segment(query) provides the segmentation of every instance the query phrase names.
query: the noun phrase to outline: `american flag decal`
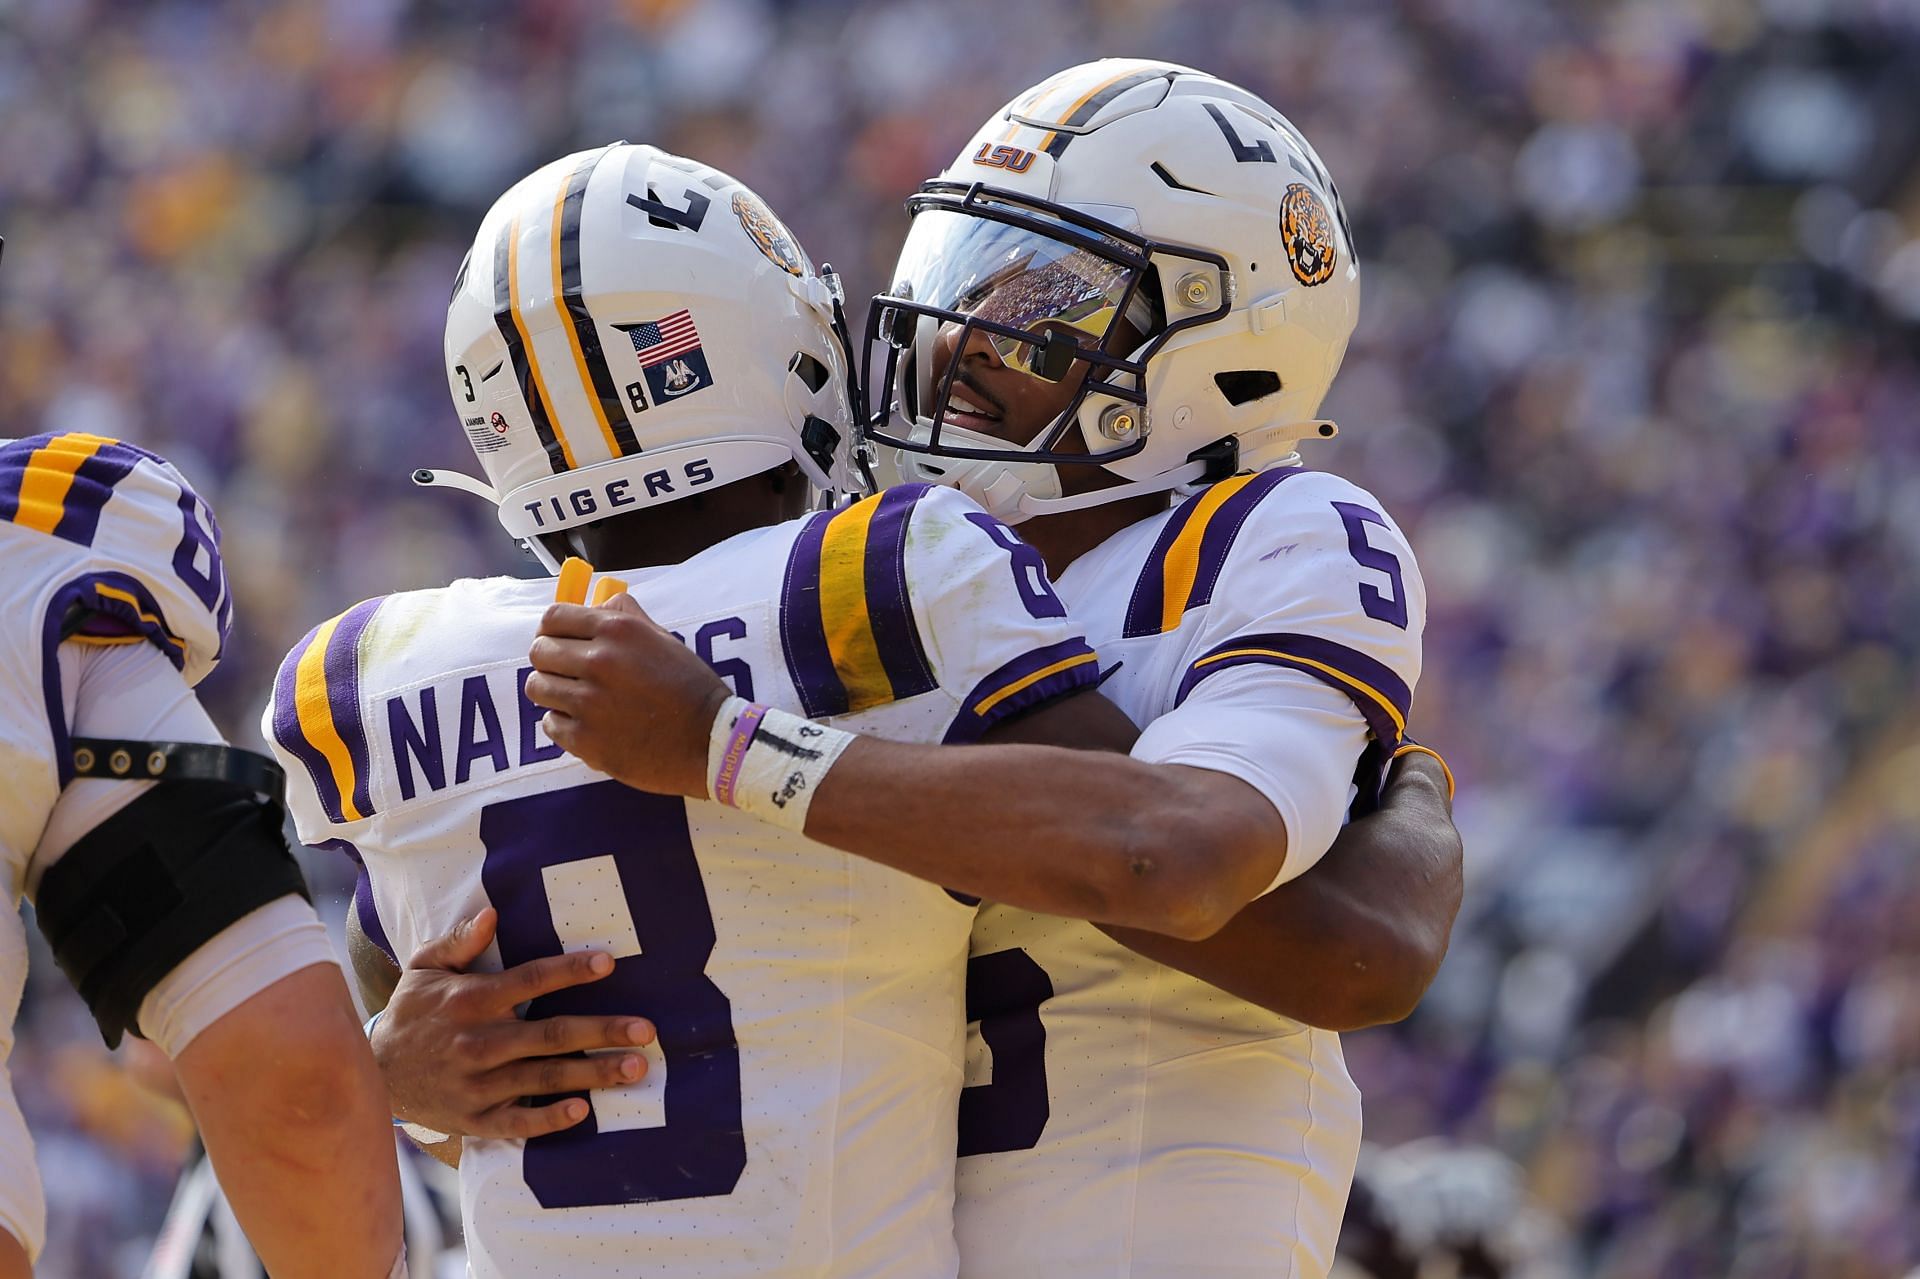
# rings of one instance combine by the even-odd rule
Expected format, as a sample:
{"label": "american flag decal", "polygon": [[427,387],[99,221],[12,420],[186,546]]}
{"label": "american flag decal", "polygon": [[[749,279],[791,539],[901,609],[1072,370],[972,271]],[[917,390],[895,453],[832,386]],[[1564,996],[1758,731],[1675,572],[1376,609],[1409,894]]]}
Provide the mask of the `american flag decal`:
{"label": "american flag decal", "polygon": [[648,368],[700,348],[701,342],[689,312],[682,309],[658,320],[625,327],[641,366]]}

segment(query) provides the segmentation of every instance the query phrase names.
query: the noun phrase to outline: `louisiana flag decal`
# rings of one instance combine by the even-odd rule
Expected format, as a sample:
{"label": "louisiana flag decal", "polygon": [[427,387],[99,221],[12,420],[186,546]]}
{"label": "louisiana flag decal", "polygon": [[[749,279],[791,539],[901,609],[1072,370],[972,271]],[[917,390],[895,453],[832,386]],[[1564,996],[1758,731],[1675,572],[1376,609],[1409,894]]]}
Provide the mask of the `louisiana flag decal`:
{"label": "louisiana flag decal", "polygon": [[630,338],[655,404],[674,399],[714,384],[698,332],[688,310],[682,309],[660,319],[639,324],[619,326]]}

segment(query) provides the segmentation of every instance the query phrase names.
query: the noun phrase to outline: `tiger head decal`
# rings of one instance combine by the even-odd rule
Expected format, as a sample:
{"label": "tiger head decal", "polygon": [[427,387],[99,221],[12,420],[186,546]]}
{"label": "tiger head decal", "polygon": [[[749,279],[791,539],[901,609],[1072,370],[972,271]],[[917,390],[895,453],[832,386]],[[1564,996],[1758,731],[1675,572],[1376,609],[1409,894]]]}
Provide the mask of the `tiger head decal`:
{"label": "tiger head decal", "polygon": [[732,198],[732,209],[745,231],[768,260],[794,276],[802,276],[807,268],[806,259],[798,244],[780,221],[764,203],[749,192],[737,191]]}
{"label": "tiger head decal", "polygon": [[1305,286],[1319,285],[1332,277],[1336,259],[1336,244],[1332,221],[1323,203],[1308,186],[1298,182],[1289,184],[1281,202],[1280,224],[1290,265],[1296,278]]}

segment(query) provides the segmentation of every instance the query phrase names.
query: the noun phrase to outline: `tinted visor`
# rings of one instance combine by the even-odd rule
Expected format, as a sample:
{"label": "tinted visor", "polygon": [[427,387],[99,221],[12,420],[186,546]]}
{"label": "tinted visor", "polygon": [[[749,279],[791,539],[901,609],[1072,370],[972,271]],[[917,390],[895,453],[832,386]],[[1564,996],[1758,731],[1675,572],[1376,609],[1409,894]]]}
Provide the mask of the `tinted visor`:
{"label": "tinted visor", "polygon": [[[893,294],[925,307],[955,313],[998,328],[1023,333],[1026,340],[982,327],[1005,365],[1041,377],[1036,364],[1040,342],[1061,329],[1087,348],[1099,349],[1126,304],[1137,272],[1126,263],[1030,228],[943,209],[925,209],[915,216],[900,258]],[[1116,253],[1127,253],[1126,247],[1115,242]]]}

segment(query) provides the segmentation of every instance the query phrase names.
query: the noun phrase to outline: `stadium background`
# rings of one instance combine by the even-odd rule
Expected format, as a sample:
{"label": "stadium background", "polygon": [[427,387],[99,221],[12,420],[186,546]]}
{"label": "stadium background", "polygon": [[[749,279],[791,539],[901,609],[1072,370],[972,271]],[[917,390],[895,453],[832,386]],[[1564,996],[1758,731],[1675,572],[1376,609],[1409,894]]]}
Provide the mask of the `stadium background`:
{"label": "stadium background", "polygon": [[[205,689],[225,729],[249,742],[276,658],[313,623],[372,593],[529,568],[477,502],[409,487],[415,465],[470,465],[437,358],[453,271],[484,205],[518,175],[561,153],[621,136],[693,153],[754,185],[860,298],[884,284],[905,224],[899,202],[1011,94],[1063,65],[1108,53],[1164,57],[1212,70],[1266,95],[1312,137],[1350,204],[1363,268],[1363,320],[1329,405],[1345,436],[1309,458],[1373,488],[1412,535],[1434,601],[1415,729],[1446,750],[1460,778],[1469,894],[1446,969],[1412,1023],[1347,1039],[1375,1142],[1439,1134],[1504,1150],[1564,1234],[1573,1273],[1619,1279],[1880,1279],[1920,1266],[1920,753],[1911,721],[1920,593],[1920,5],[1911,0],[1686,0],[1544,5],[1531,0],[1109,0],[1080,3],[788,0],[10,1],[0,5],[0,393],[9,435],[70,428],[126,437],[174,457],[219,510],[238,599],[236,643]],[[182,1123],[124,1084],[44,953],[38,954],[14,1065],[54,1205],[47,1276],[134,1275],[181,1155]],[[337,921],[344,874],[314,863]]]}

